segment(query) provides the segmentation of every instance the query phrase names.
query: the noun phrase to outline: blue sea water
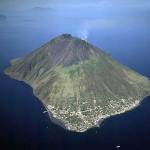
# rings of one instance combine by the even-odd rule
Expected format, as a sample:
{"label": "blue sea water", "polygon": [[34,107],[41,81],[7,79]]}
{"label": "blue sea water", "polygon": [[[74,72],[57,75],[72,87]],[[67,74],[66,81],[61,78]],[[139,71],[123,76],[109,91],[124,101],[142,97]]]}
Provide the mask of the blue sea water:
{"label": "blue sea water", "polygon": [[[86,132],[82,133],[78,133],[67,131],[52,122],[46,114],[42,112],[46,110],[39,100],[33,95],[31,87],[22,82],[16,81],[3,74],[4,69],[9,66],[9,63],[12,58],[20,57],[26,55],[34,49],[37,48],[54,37],[63,33],[71,33],[72,35],[87,39],[91,43],[102,49],[108,53],[114,58],[120,62],[130,67],[140,73],[150,78],[150,62],[149,58],[150,52],[150,40],[149,36],[150,32],[149,25],[137,20],[131,20],[126,23],[118,18],[114,21],[113,19],[100,20],[93,18],[89,21],[80,14],[80,17],[72,18],[72,14],[67,15],[60,12],[54,17],[50,16],[47,20],[47,16],[43,17],[30,16],[22,14],[22,16],[9,16],[7,20],[0,22],[0,149],[4,150],[6,149],[23,150],[21,149],[30,150],[108,150],[113,150],[117,149],[126,150],[150,150],[150,97],[145,98],[138,107],[128,112],[108,118],[103,123],[100,128],[96,128],[90,129]],[[120,145],[120,149],[116,147]]]}

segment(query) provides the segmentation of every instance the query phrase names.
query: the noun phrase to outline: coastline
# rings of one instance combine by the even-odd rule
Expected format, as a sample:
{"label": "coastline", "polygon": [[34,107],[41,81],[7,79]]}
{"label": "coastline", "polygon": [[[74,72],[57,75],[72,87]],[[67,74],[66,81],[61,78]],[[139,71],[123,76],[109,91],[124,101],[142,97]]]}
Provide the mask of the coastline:
{"label": "coastline", "polygon": [[54,117],[52,112],[49,111],[46,105],[34,94],[34,91],[33,94],[36,98],[38,98],[38,100],[42,102],[43,105],[46,110],[46,112],[48,115],[51,121],[55,124],[60,126],[64,129],[68,129],[67,128],[63,122],[63,121],[60,120]]}
{"label": "coastline", "polygon": [[145,96],[142,97],[144,98],[140,98],[142,99],[138,101],[137,99],[136,103],[133,104],[135,105],[130,106],[130,107],[129,109],[125,109],[122,111],[114,113],[115,114],[107,115],[103,116],[97,120],[97,123],[90,128],[87,128],[89,129],[79,131],[73,130],[65,125],[63,121],[57,118],[53,117],[53,113],[51,112],[50,111],[47,107],[34,93],[33,91],[34,96],[40,100],[44,106],[48,115],[49,116],[51,121],[57,125],[61,126],[63,129],[74,132],[81,133],[85,132],[90,129],[96,127],[100,128],[104,120],[105,120],[111,117],[125,113],[131,111],[139,106],[144,99],[149,96],[150,96],[150,94],[148,94]]}
{"label": "coastline", "polygon": [[28,86],[32,89],[32,93],[37,99],[38,100],[40,101],[46,110],[46,113],[48,113],[49,118],[53,123],[62,127],[62,128],[67,130],[67,128],[63,122],[63,121],[60,120],[54,117],[53,116],[52,112],[49,111],[46,105],[47,104],[44,104],[42,100],[37,96],[35,95],[33,87],[28,83],[26,81],[17,79],[13,77],[9,74],[7,74],[4,70],[4,75],[5,75],[10,78],[10,79],[15,80],[19,82],[22,82]]}
{"label": "coastline", "polygon": [[44,102],[34,93],[34,89],[31,84],[30,84],[23,80],[17,79],[11,76],[11,74],[9,74],[5,71],[4,70],[4,74],[11,78],[11,79],[22,82],[29,86],[30,87],[31,87],[33,95],[41,102],[46,110],[46,112],[47,112],[50,119],[53,123],[61,127],[66,130],[74,132],[82,133],[85,132],[91,128],[98,127],[100,128],[101,124],[102,126],[103,121],[109,118],[110,117],[125,113],[129,111],[131,111],[140,105],[140,104],[146,97],[150,95],[150,93],[145,96],[141,96],[144,97],[139,99],[141,100],[136,100],[135,103],[133,103],[130,107],[126,107],[122,110],[120,112],[116,112],[112,114],[108,115],[106,115],[99,117],[100,118],[96,120],[94,125],[91,127],[84,130],[81,130],[79,131],[71,129],[70,127],[65,125],[65,123],[61,120],[53,116],[53,114],[48,108],[46,104],[44,104]]}
{"label": "coastline", "polygon": [[[143,96],[143,98],[140,98],[142,99],[135,104],[135,105],[130,107],[130,109],[127,109],[113,114],[108,116],[106,116],[103,118],[101,118],[99,122],[98,120],[97,126],[100,127],[104,120],[108,119],[109,118],[114,116],[123,114],[131,111],[139,106],[140,106],[140,105],[145,98],[149,96],[150,96],[150,94],[145,95],[147,96]],[[101,120],[102,119],[102,122]]]}

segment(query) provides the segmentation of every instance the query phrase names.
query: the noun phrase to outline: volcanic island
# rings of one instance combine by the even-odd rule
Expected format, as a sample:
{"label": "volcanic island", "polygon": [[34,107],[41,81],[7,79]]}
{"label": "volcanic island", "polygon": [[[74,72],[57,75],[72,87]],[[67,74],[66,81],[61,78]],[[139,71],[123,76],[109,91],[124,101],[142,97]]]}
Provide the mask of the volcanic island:
{"label": "volcanic island", "polygon": [[150,82],[148,78],[143,76],[122,64],[116,61],[102,50],[94,46],[86,41],[68,34],[63,34],[54,38],[45,44],[23,57],[11,61],[11,66],[5,70],[5,74],[16,80],[23,81],[32,87],[34,95],[42,102],[49,114],[63,123],[66,129],[78,132],[83,132],[90,128],[98,125],[100,120],[107,118],[107,117],[125,112],[133,108],[139,104],[145,96],[149,95],[150,91]]}

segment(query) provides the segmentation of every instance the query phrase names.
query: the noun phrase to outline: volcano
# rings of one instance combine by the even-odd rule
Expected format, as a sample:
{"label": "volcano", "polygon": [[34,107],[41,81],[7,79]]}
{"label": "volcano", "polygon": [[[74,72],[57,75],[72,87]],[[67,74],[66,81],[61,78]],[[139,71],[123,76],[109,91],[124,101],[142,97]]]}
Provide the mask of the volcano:
{"label": "volcano", "polygon": [[92,127],[98,125],[100,120],[113,115],[122,113],[131,109],[138,105],[144,97],[150,93],[150,84],[149,79],[114,60],[111,56],[106,54],[104,51],[81,39],[68,34],[63,34],[53,39],[24,57],[12,60],[10,67],[5,70],[5,73],[14,79],[21,81],[23,81],[28,84],[33,88],[34,95],[38,97],[44,105],[49,113],[53,115],[53,117],[61,121],[67,129],[79,132],[83,132]]}

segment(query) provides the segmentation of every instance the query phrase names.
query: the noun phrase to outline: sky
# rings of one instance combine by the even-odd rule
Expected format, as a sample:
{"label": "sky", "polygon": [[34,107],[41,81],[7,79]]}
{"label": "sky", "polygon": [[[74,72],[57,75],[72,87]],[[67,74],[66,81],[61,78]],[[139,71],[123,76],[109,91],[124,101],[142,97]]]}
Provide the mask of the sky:
{"label": "sky", "polygon": [[0,10],[19,10],[26,9],[39,6],[42,7],[57,7],[57,9],[60,5],[62,8],[67,7],[95,7],[93,6],[100,7],[111,7],[109,8],[115,7],[119,7],[129,9],[134,8],[138,9],[141,8],[146,9],[150,8],[150,1],[148,0],[0,0]]}

